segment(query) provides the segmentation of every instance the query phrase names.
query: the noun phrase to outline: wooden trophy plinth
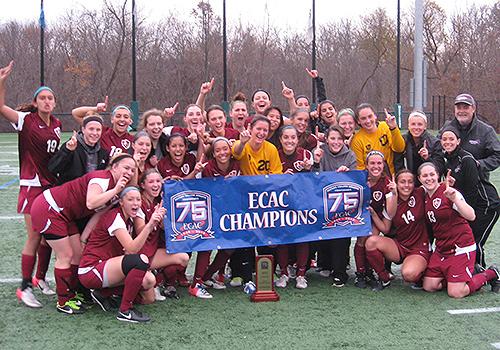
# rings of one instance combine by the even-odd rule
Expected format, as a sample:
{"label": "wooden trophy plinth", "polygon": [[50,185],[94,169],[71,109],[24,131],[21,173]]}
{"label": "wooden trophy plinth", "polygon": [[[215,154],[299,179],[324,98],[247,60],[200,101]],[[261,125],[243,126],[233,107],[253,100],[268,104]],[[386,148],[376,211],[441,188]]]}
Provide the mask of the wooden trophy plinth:
{"label": "wooden trophy plinth", "polygon": [[273,255],[256,255],[256,292],[252,294],[250,298],[252,302],[258,302],[279,301],[280,298],[274,288],[274,274]]}

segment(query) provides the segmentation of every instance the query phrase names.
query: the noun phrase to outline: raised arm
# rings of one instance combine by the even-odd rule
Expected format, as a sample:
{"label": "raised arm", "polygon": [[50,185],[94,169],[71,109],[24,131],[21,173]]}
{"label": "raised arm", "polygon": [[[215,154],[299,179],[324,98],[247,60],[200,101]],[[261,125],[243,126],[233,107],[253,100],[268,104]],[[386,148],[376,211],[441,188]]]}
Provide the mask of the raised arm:
{"label": "raised arm", "polygon": [[290,115],[294,113],[298,108],[295,101],[294,92],[291,88],[287,87],[285,83],[282,80],[282,93],[283,97],[287,100],[289,107],[289,111]]}
{"label": "raised arm", "polygon": [[104,102],[99,103],[98,102],[96,106],[84,106],[78,107],[72,110],[72,115],[76,122],[80,125],[82,125],[83,119],[87,114],[89,112],[94,112],[99,113],[104,112],[107,110],[108,102],[108,96],[106,96]]}
{"label": "raised arm", "polygon": [[13,68],[14,61],[11,61],[7,66],[0,69],[0,114],[10,122],[17,124],[18,122],[18,113],[13,109],[5,105],[5,101],[6,81],[10,74]]}
{"label": "raised arm", "polygon": [[205,101],[206,97],[211,90],[212,90],[214,83],[214,78],[212,78],[210,82],[206,82],[202,83],[198,97],[195,104],[199,106],[203,110],[201,111],[205,111]]}

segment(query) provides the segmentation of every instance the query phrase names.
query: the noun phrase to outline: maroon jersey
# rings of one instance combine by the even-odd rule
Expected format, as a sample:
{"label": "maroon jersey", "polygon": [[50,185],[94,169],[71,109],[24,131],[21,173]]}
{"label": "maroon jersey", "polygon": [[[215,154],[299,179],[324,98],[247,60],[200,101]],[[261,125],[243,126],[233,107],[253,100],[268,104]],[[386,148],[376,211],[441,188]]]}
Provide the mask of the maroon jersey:
{"label": "maroon jersey", "polygon": [[183,164],[179,167],[173,164],[169,155],[167,155],[163,158],[160,161],[157,165],[157,168],[163,178],[168,177],[175,175],[183,178],[190,174],[193,171],[196,164],[196,159],[194,155],[190,153],[186,153],[183,160]]}
{"label": "maroon jersey", "polygon": [[316,137],[311,134],[305,133],[298,135],[299,137],[299,147],[301,147],[312,152],[317,146],[318,141],[317,141]]}
{"label": "maroon jersey", "polygon": [[278,152],[282,165],[283,169],[283,173],[290,169],[295,173],[302,172],[306,172],[303,166],[303,162],[306,160],[311,160],[313,156],[311,152],[300,147],[297,147],[296,151],[291,155],[286,155],[281,147]]}
{"label": "maroon jersey", "polygon": [[[239,131],[236,130],[231,127],[227,127],[227,125],[224,132],[224,137],[230,141],[230,142],[234,142],[235,140],[239,140],[240,135]],[[211,131],[209,135],[213,138],[217,137],[218,136],[214,135],[212,131]]]}
{"label": "maroon jersey", "polygon": [[130,133],[126,133],[121,136],[117,135],[113,129],[104,125],[100,142],[101,147],[107,151],[110,157],[120,153],[132,153],[132,149],[131,146],[133,142],[134,138]]}
{"label": "maroon jersey", "polygon": [[[444,194],[446,186],[442,183],[435,192],[433,196],[425,195],[425,201],[426,219],[432,226],[434,237],[436,241],[436,251],[442,254],[455,254],[456,249],[474,245],[475,243],[472,231],[467,221],[455,210],[453,202],[447,198]],[[462,196],[458,192],[457,196]]]}
{"label": "maroon jersey", "polygon": [[198,145],[198,140],[196,143],[192,143],[188,140],[187,140],[188,136],[192,133],[186,128],[183,128],[178,126],[174,126],[171,131],[170,135],[177,134],[183,135],[185,137],[188,143],[188,152],[193,152],[197,151]]}
{"label": "maroon jersey", "polygon": [[215,159],[210,159],[207,163],[205,167],[202,172],[202,177],[217,177],[221,176],[224,177],[229,175],[232,176],[240,176],[240,171],[239,162],[233,158],[231,158],[229,167],[227,171],[224,171],[219,168]]}
{"label": "maroon jersey", "polygon": [[47,165],[52,156],[58,151],[61,133],[61,122],[51,114],[49,126],[44,122],[37,113],[28,113],[18,112],[18,120],[17,124],[12,124],[17,131],[19,136],[18,147],[20,170],[20,186],[37,187],[44,187],[55,183],[56,179],[48,170]]}
{"label": "maroon jersey", "polygon": [[386,176],[382,176],[375,185],[370,188],[371,192],[371,196],[370,205],[377,215],[383,220],[383,213],[386,208],[386,195],[390,193],[390,190],[386,187],[389,183],[390,179]]}
{"label": "maroon jersey", "polygon": [[429,242],[427,227],[425,223],[425,206],[424,189],[420,187],[415,189],[408,199],[405,201],[399,198],[396,214],[392,221],[392,225],[395,229],[396,234],[395,239],[403,246],[410,249],[414,247],[419,247]]}
{"label": "maroon jersey", "polygon": [[113,233],[118,229],[126,229],[131,235],[133,230],[133,221],[129,219],[125,221],[125,217],[120,207],[116,207],[103,214],[89,236],[88,241],[83,251],[79,267],[86,267],[93,266],[102,261],[104,261],[114,257],[124,255],[123,247]]}
{"label": "maroon jersey", "polygon": [[70,222],[79,219],[87,217],[94,213],[98,209],[92,210],[88,209],[86,205],[86,198],[89,185],[94,183],[99,185],[104,192],[114,187],[115,186],[115,182],[111,173],[109,170],[98,170],[86,174],[78,178],[59,186],[52,188],[44,193],[44,195],[48,203],[57,211]]}
{"label": "maroon jersey", "polygon": [[[164,231],[159,227],[155,227],[153,231],[149,235],[146,241],[141,249],[139,253],[147,256],[151,259],[154,255],[159,247],[160,235],[164,235]],[[145,223],[149,222],[155,210],[155,206],[159,203],[159,200],[150,203],[143,198],[141,208],[137,216],[144,220]],[[134,233],[134,238],[140,233],[138,232]]]}

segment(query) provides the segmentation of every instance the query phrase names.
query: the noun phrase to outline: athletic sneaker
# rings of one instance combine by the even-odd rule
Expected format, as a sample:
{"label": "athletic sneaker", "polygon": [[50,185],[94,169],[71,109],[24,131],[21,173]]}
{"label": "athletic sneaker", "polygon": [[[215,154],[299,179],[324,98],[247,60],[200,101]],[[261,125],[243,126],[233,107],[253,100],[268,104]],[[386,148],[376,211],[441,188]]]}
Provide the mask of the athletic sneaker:
{"label": "athletic sneaker", "polygon": [[243,282],[243,279],[240,277],[235,277],[231,279],[230,284],[231,287],[237,287],[242,286]]}
{"label": "athletic sneaker", "polygon": [[356,272],[355,275],[356,275],[354,283],[355,286],[359,288],[366,288],[367,284],[367,279],[365,273],[360,272]]}
{"label": "athletic sneaker", "polygon": [[213,297],[201,284],[198,283],[193,287],[190,286],[188,289],[189,294],[195,297],[205,299],[209,299]]}
{"label": "athletic sneaker", "polygon": [[225,277],[223,273],[221,273],[215,272],[212,277],[212,280],[217,281],[217,282],[225,285]]}
{"label": "athletic sneaker", "polygon": [[31,287],[28,287],[23,290],[22,291],[19,287],[16,291],[16,295],[19,301],[23,302],[26,306],[34,308],[40,308],[44,306],[36,299],[36,298]]}
{"label": "athletic sneaker", "polygon": [[381,291],[389,286],[390,286],[391,282],[390,280],[387,281],[377,280],[372,288],[373,291]]}
{"label": "athletic sneaker", "polygon": [[337,277],[334,277],[333,280],[332,286],[335,287],[339,288],[344,287],[345,283],[343,280]]}
{"label": "athletic sneaker", "polygon": [[275,282],[275,286],[280,288],[284,288],[286,287],[289,280],[289,277],[286,275],[281,275]]}
{"label": "athletic sneaker", "polygon": [[203,281],[203,283],[205,286],[219,290],[226,289],[226,285],[224,283],[218,282],[220,281],[213,279],[209,279],[211,280]]}
{"label": "athletic sneaker", "polygon": [[327,269],[324,269],[319,272],[319,274],[320,276],[326,278],[330,277],[331,273],[331,271]]}
{"label": "athletic sneaker", "polygon": [[70,314],[81,314],[85,311],[83,307],[76,304],[75,300],[69,300],[63,305],[59,305],[59,303],[57,303],[56,307],[58,311],[63,313]]}
{"label": "athletic sneaker", "polygon": [[496,279],[493,279],[489,281],[489,282],[491,286],[491,291],[495,293],[499,293],[500,291],[500,272],[498,268],[495,266],[493,265],[488,268],[488,269],[493,271],[496,273],[497,277]]}
{"label": "athletic sneaker", "polygon": [[90,307],[94,304],[94,302],[90,294],[90,292],[88,297],[84,294],[80,292],[76,292],[74,297],[71,299],[74,300],[76,302],[78,306],[84,306],[85,308]]}
{"label": "athletic sneaker", "polygon": [[155,297],[155,301],[165,301],[166,299],[166,297],[164,295],[163,296],[159,287],[155,287],[154,290]]}
{"label": "athletic sneaker", "polygon": [[103,311],[108,312],[113,311],[111,310],[116,309],[116,305],[115,304],[111,299],[112,298],[105,297],[101,294],[99,290],[91,290],[91,295],[93,300],[100,306]]}
{"label": "athletic sneaker", "polygon": [[297,276],[296,279],[296,288],[301,289],[306,289],[308,286],[306,278],[303,276]]}
{"label": "athletic sneaker", "polygon": [[420,281],[413,283],[410,285],[410,288],[414,290],[422,290],[423,288],[423,282],[421,279]]}
{"label": "athletic sneaker", "polygon": [[149,322],[151,320],[150,317],[133,308],[130,309],[126,311],[118,311],[117,317],[117,320],[126,322],[137,323]]}
{"label": "athletic sneaker", "polygon": [[34,287],[38,287],[42,293],[42,294],[51,296],[56,294],[56,292],[50,288],[49,284],[45,280],[36,278],[37,277],[33,277],[32,280],[33,285]]}

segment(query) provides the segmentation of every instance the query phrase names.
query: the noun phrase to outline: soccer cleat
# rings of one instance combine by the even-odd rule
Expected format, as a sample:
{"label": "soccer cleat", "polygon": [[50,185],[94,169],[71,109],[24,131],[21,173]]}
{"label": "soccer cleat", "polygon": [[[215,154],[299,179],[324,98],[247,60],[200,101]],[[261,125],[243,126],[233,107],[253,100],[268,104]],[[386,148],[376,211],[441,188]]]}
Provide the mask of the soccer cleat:
{"label": "soccer cleat", "polygon": [[491,286],[491,291],[495,293],[499,293],[500,291],[500,270],[495,266],[493,265],[488,268],[488,270],[493,270],[496,274],[496,278],[493,279],[489,281],[489,282]]}
{"label": "soccer cleat", "polygon": [[211,280],[204,281],[203,283],[205,286],[219,290],[226,289],[226,285],[224,283],[218,282],[220,281],[213,279],[209,279]]}
{"label": "soccer cleat", "polygon": [[240,277],[235,277],[231,279],[230,284],[231,287],[237,287],[242,286],[243,282],[243,279]]}
{"label": "soccer cleat", "polygon": [[213,297],[201,284],[197,283],[194,287],[189,287],[188,290],[189,294],[195,297],[203,299],[209,299]]}
{"label": "soccer cleat", "polygon": [[32,280],[33,286],[38,287],[42,293],[42,294],[50,296],[56,294],[54,290],[51,289],[49,285],[45,280],[36,278],[37,277],[33,277]]}
{"label": "soccer cleat", "polygon": [[86,307],[91,307],[94,303],[90,294],[90,292],[88,296],[88,297],[84,294],[80,292],[76,292],[74,297],[71,299],[75,301],[78,306],[82,306],[88,308]]}
{"label": "soccer cleat", "polygon": [[367,279],[365,273],[359,272],[355,272],[356,276],[355,278],[354,285],[359,288],[366,288],[367,284]]}
{"label": "soccer cleat", "polygon": [[92,290],[91,293],[92,299],[100,306],[103,311],[107,312],[111,311],[116,308],[116,303],[110,298],[104,296],[97,290]]}
{"label": "soccer cleat", "polygon": [[287,268],[288,275],[290,279],[295,279],[297,277],[296,272],[297,274],[297,270],[296,266],[288,265]]}
{"label": "soccer cleat", "polygon": [[319,272],[319,274],[320,276],[326,278],[330,277],[331,273],[331,271],[327,269],[324,269]]}
{"label": "soccer cleat", "polygon": [[372,288],[373,291],[381,291],[389,286],[390,286],[391,282],[390,280],[386,281],[378,280],[373,282],[375,283],[374,284]]}
{"label": "soccer cleat", "polygon": [[33,308],[40,308],[44,306],[36,299],[36,298],[31,287],[28,287],[23,290],[22,291],[19,287],[16,291],[16,295],[19,301],[23,303],[27,306]]}
{"label": "soccer cleat", "polygon": [[296,288],[301,289],[306,289],[308,286],[306,278],[303,276],[297,276],[296,279]]}
{"label": "soccer cleat", "polygon": [[61,305],[57,303],[56,307],[58,311],[63,313],[70,314],[81,314],[85,311],[83,307],[76,304],[75,300],[70,300],[65,303],[66,304]]}
{"label": "soccer cleat", "polygon": [[341,278],[335,277],[334,276],[332,286],[335,287],[339,288],[344,287],[345,283],[345,282],[340,279]]}
{"label": "soccer cleat", "polygon": [[126,311],[118,311],[117,317],[117,320],[126,322],[137,323],[142,323],[151,321],[150,317],[133,308],[132,308]]}
{"label": "soccer cleat", "polygon": [[414,290],[422,290],[423,288],[423,282],[421,279],[420,281],[413,283],[410,285],[410,288]]}
{"label": "soccer cleat", "polygon": [[165,287],[162,293],[165,297],[173,299],[179,299],[176,288],[173,286],[169,285]]}
{"label": "soccer cleat", "polygon": [[280,288],[284,288],[286,287],[289,280],[289,277],[286,275],[281,275],[275,282],[275,286]]}
{"label": "soccer cleat", "polygon": [[159,287],[155,287],[154,290],[155,297],[155,301],[165,301],[166,299],[166,297],[164,295],[163,296]]}
{"label": "soccer cleat", "polygon": [[225,277],[223,273],[219,273],[217,272],[213,274],[212,279],[213,280],[214,280],[220,283],[225,284]]}

